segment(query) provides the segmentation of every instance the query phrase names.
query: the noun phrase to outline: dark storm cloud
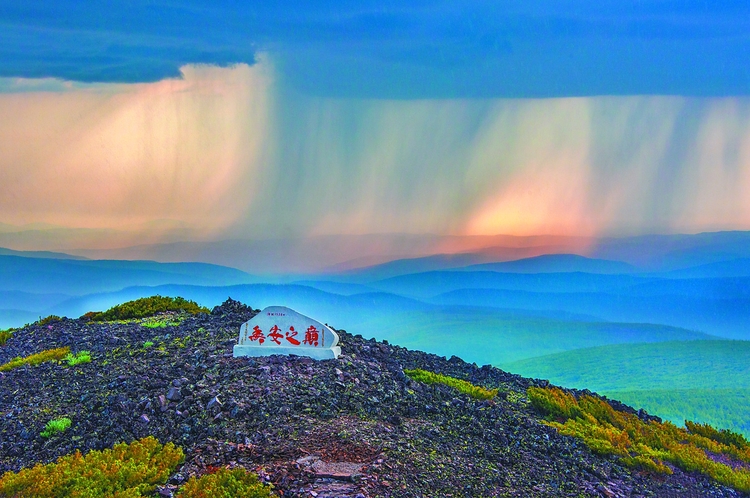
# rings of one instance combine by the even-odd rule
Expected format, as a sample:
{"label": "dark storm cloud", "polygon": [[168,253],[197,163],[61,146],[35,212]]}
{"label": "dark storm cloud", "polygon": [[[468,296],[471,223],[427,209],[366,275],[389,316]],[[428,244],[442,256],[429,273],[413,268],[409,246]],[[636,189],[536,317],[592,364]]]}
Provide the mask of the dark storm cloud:
{"label": "dark storm cloud", "polygon": [[447,97],[539,97],[613,94],[747,95],[750,91],[750,71],[746,62],[750,51],[750,4],[745,1],[586,1],[544,0],[487,2],[431,1],[394,2],[385,0],[256,2],[129,1],[125,2],[39,1],[15,2],[1,0],[0,5],[0,76],[51,77],[81,81],[152,81],[179,75],[179,66],[192,63],[226,64],[254,62],[258,51],[268,52],[281,72],[284,81],[308,93],[330,96],[402,98]]}

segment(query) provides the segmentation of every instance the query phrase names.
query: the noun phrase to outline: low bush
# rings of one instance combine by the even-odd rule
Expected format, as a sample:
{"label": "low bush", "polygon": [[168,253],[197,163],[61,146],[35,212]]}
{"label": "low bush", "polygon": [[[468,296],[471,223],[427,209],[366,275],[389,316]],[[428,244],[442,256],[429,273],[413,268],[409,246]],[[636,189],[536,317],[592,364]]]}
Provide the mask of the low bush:
{"label": "low bush", "polygon": [[[581,438],[595,453],[618,455],[626,465],[668,474],[673,471],[664,463],[668,462],[686,471],[696,471],[743,492],[750,491],[750,448],[745,444],[735,445],[736,438],[709,426],[693,424],[690,432],[669,422],[643,421],[633,414],[616,410],[603,400],[592,396],[583,395],[576,399],[572,394],[556,388],[540,388],[530,387],[527,394],[534,407],[548,416],[546,423],[564,434]],[[734,460],[735,465],[731,466],[721,462],[721,460]]]}
{"label": "low bush", "polygon": [[270,485],[266,485],[259,481],[256,475],[252,474],[241,468],[231,470],[223,468],[214,473],[206,474],[198,478],[193,477],[181,487],[180,491],[176,494],[176,498],[269,498],[273,496]]}
{"label": "low bush", "polygon": [[48,325],[48,324],[60,321],[62,318],[56,315],[50,315],[44,318],[40,318],[37,322],[37,325],[41,326]]}
{"label": "low bush", "polygon": [[404,373],[411,378],[417,381],[429,384],[441,384],[449,386],[476,399],[485,400],[494,398],[499,393],[497,389],[489,390],[480,386],[474,385],[467,381],[436,373],[420,369],[409,370],[405,368]]}
{"label": "low bush", "polygon": [[45,465],[39,464],[31,468],[22,470],[17,473],[7,472],[0,479],[0,496],[19,498],[71,498],[75,497],[98,498],[110,497],[115,498],[135,498],[150,495],[158,484],[163,484],[178,465],[184,461],[183,451],[171,443],[162,445],[154,438],[150,436],[129,444],[117,444],[111,449],[100,451],[91,451],[84,456],[78,451],[71,455],[60,457],[56,462]]}
{"label": "low bush", "polygon": [[136,319],[152,316],[161,312],[184,312],[192,314],[203,313],[210,313],[207,308],[199,306],[196,302],[179,297],[173,298],[157,295],[145,298],[142,298],[124,303],[113,307],[106,311],[95,313],[89,312],[83,316],[93,321],[106,321]]}
{"label": "low bush", "polygon": [[26,357],[17,357],[7,363],[0,365],[0,372],[8,371],[26,365],[37,365],[44,362],[64,359],[70,352],[70,347],[63,347],[43,351]]}
{"label": "low bush", "polygon": [[65,417],[61,417],[63,418],[54,419],[50,421],[46,424],[45,428],[40,435],[45,438],[48,438],[58,433],[63,432],[69,428],[72,423],[71,419]]}
{"label": "low bush", "polygon": [[702,424],[689,421],[685,421],[685,425],[690,432],[707,438],[722,444],[735,446],[736,448],[741,449],[748,448],[750,444],[743,435],[727,429],[718,430],[708,424]]}
{"label": "low bush", "polygon": [[12,336],[15,329],[11,328],[10,329],[0,330],[0,346],[4,345]]}
{"label": "low bush", "polygon": [[90,363],[91,361],[91,356],[89,351],[81,351],[76,354],[69,353],[65,356],[64,360],[68,362],[68,366],[74,366],[79,364]]}

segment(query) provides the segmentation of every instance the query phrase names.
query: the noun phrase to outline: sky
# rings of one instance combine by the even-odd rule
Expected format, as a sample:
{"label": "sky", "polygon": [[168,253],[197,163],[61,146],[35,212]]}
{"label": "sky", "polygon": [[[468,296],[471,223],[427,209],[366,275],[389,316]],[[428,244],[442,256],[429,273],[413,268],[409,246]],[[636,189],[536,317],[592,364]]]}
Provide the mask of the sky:
{"label": "sky", "polygon": [[[0,2],[0,233],[52,225],[77,230],[68,246],[93,247],[103,244],[85,230],[126,233],[105,243],[123,246],[181,239],[195,240],[300,238],[341,234],[556,235],[587,237],[750,229],[750,3],[737,1],[544,1],[540,0],[483,2],[359,0],[355,2],[171,2]],[[56,249],[49,237],[38,249]]]}

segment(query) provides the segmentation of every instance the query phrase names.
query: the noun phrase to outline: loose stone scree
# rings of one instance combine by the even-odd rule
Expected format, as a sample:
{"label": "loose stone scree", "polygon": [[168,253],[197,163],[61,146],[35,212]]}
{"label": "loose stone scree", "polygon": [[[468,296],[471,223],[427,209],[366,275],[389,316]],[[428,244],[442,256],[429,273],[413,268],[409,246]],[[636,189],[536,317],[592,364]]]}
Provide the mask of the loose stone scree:
{"label": "loose stone scree", "polygon": [[234,346],[233,353],[235,357],[246,356],[258,357],[279,354],[305,356],[320,360],[337,358],[342,350],[337,346],[339,339],[338,335],[330,328],[313,319],[286,307],[272,306],[264,309],[257,315],[243,324],[240,328],[238,344]]}

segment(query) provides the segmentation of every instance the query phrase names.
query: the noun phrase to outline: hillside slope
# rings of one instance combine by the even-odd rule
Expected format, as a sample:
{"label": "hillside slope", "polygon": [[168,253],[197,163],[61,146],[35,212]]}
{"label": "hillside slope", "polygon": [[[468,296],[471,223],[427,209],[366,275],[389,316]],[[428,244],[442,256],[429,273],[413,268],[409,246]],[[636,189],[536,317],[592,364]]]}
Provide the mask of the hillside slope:
{"label": "hillside slope", "polygon": [[[237,302],[229,300],[208,314],[185,318],[170,317],[181,323],[152,329],[137,322],[99,324],[67,319],[29,326],[15,332],[0,350],[0,365],[14,358],[61,346],[90,351],[93,362],[71,367],[53,361],[0,373],[0,472],[52,460],[79,447],[83,452],[150,435],[183,446],[187,460],[158,492],[165,497],[190,476],[205,473],[224,465],[241,466],[256,472],[286,497],[366,497],[511,496],[515,497],[606,496],[741,496],[701,475],[676,470],[669,476],[624,467],[616,457],[597,456],[578,440],[564,436],[544,424],[525,396],[528,387],[547,383],[526,379],[489,366],[477,367],[452,356],[450,360],[341,332],[343,354],[339,359],[319,362],[299,357],[233,358],[231,352],[239,325],[257,312]],[[417,368],[442,373],[501,391],[494,401],[477,401],[447,386],[422,384],[408,378],[403,370]],[[69,416],[73,425],[63,433],[46,439],[39,434],[51,418]]]}

